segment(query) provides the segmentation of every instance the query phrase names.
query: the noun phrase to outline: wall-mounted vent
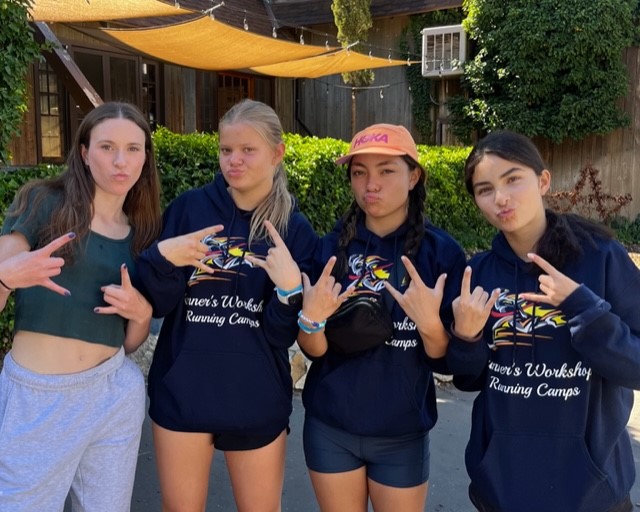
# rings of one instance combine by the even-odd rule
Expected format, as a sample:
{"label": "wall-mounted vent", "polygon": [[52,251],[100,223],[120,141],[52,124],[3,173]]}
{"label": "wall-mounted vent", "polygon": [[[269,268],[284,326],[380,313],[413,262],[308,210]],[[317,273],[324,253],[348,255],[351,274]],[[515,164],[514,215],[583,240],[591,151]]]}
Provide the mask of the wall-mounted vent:
{"label": "wall-mounted vent", "polygon": [[459,75],[463,73],[462,65],[466,59],[466,35],[462,25],[452,25],[446,26],[425,28],[421,31],[422,35],[422,75],[426,77],[437,77],[455,75]]}

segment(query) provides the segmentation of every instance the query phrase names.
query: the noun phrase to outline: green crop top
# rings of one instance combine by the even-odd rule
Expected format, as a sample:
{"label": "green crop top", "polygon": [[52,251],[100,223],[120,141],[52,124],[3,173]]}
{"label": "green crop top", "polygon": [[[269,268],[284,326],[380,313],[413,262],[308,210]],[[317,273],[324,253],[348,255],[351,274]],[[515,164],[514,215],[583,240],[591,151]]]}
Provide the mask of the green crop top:
{"label": "green crop top", "polygon": [[[100,288],[104,285],[121,283],[120,266],[125,263],[130,273],[135,271],[134,261],[130,248],[133,232],[133,228],[125,239],[115,240],[91,231],[83,240],[70,242],[78,243],[73,264],[63,266],[61,274],[53,278],[55,282],[69,290],[71,295],[66,297],[40,286],[16,290],[15,331],[29,331],[76,339],[116,347],[123,346],[127,320],[116,314],[98,314],[93,311],[96,306],[106,306]],[[28,211],[17,217],[7,216],[1,234],[18,232],[24,235],[33,249],[40,246],[36,237],[42,225],[48,220],[55,197],[44,202],[30,219]]]}

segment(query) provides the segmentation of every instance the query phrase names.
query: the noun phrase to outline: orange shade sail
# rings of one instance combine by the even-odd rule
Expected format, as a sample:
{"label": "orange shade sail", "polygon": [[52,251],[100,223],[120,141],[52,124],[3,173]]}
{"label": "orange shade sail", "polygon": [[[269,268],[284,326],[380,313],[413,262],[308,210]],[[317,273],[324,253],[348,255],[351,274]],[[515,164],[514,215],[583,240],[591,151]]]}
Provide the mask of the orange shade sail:
{"label": "orange shade sail", "polygon": [[[304,59],[263,66],[251,67],[253,71],[272,76],[296,78],[317,78],[333,74],[366,69],[371,69],[403,65],[408,63],[405,61],[375,57],[343,49],[338,51]],[[421,63],[417,61],[408,64]]]}
{"label": "orange shade sail", "polygon": [[264,36],[233,27],[205,16],[194,20],[168,26],[140,29],[103,29],[102,31],[117,40],[143,53],[168,62],[192,68],[211,70],[226,70],[241,69],[297,60],[319,55],[327,52],[327,47],[307,45]]}
{"label": "orange shade sail", "polygon": [[29,10],[32,21],[53,22],[84,22],[103,21],[132,18],[178,15],[192,13],[192,11],[177,8],[173,3],[169,4],[156,0],[34,0]]}

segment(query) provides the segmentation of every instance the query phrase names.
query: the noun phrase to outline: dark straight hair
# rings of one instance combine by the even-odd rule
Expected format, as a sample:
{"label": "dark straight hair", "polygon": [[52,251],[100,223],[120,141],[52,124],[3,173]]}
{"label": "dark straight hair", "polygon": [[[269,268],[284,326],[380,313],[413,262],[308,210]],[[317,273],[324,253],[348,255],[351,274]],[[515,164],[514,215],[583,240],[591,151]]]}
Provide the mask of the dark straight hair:
{"label": "dark straight hair", "polygon": [[[535,251],[557,268],[562,268],[565,262],[577,259],[583,255],[582,247],[585,241],[595,247],[595,239],[611,239],[614,235],[607,227],[575,214],[562,214],[546,209],[547,227],[541,238],[535,243]],[[464,172],[464,180],[467,191],[473,196],[473,177],[476,167],[485,155],[494,155],[504,160],[517,163],[530,168],[539,176],[547,167],[538,149],[531,139],[521,134],[506,130],[492,132],[485,136],[474,146],[465,163]]]}

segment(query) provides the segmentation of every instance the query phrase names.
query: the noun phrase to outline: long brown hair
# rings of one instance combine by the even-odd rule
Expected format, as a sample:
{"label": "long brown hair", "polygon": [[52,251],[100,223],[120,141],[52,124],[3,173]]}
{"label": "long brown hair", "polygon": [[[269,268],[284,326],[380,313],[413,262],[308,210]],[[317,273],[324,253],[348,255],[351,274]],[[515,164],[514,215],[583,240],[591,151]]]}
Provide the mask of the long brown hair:
{"label": "long brown hair", "polygon": [[[43,202],[53,194],[60,197],[53,207],[49,222],[38,235],[38,246],[42,246],[57,237],[71,231],[75,232],[79,241],[89,233],[94,211],[95,183],[91,173],[84,163],[81,152],[83,146],[88,148],[91,142],[92,130],[101,123],[110,119],[128,119],[142,129],[145,135],[145,149],[146,157],[140,177],[128,193],[123,204],[123,209],[133,229],[132,253],[137,255],[159,236],[161,228],[160,195],[160,183],[154,155],[152,138],[149,124],[140,110],[133,105],[121,102],[107,102],[97,107],[86,115],[79,127],[71,150],[67,156],[67,169],[57,177],[46,180],[34,180],[23,186],[16,196],[15,207],[7,216],[16,216],[30,209],[34,213]],[[58,252],[61,256],[72,259],[74,249],[68,243]]]}

